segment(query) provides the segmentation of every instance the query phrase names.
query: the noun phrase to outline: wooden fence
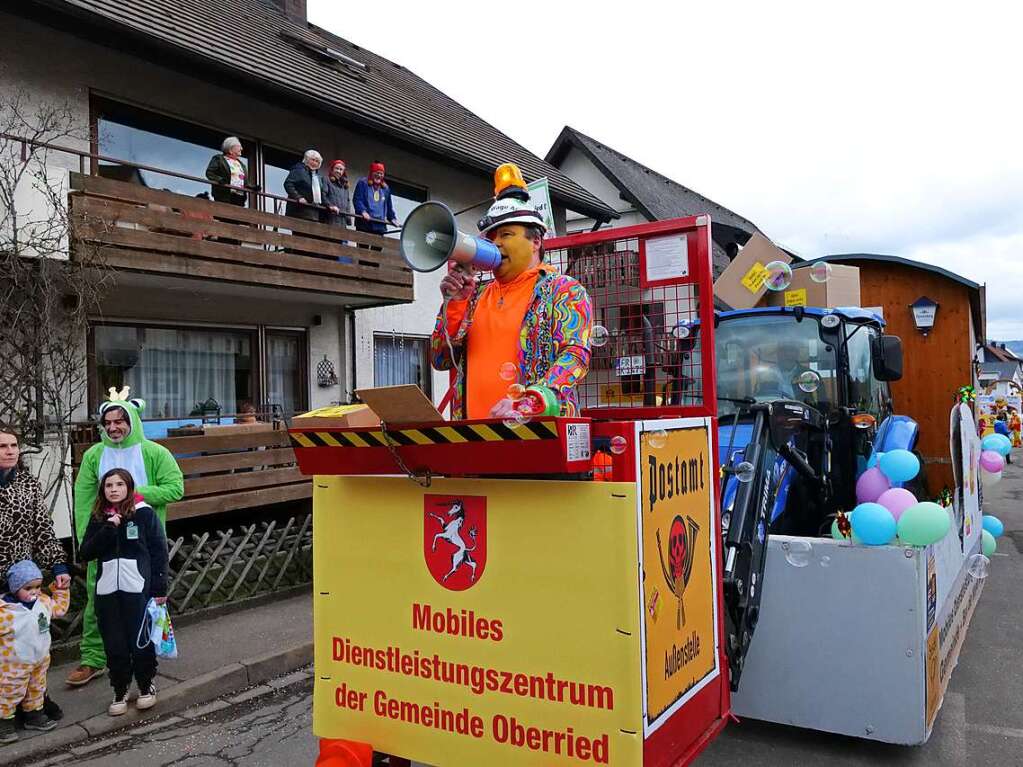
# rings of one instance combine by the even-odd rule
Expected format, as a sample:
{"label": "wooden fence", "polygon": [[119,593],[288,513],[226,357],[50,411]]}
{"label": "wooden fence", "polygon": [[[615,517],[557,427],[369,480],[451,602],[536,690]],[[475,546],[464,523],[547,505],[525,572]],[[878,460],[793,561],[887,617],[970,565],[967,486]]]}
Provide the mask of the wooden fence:
{"label": "wooden fence", "polygon": [[[188,615],[208,609],[265,597],[312,582],[312,514],[308,511],[285,519],[257,522],[170,539],[169,608],[172,616]],[[71,608],[66,616],[53,621],[52,636],[57,645],[74,644],[80,636],[85,603],[85,585],[84,572],[74,578]]]}

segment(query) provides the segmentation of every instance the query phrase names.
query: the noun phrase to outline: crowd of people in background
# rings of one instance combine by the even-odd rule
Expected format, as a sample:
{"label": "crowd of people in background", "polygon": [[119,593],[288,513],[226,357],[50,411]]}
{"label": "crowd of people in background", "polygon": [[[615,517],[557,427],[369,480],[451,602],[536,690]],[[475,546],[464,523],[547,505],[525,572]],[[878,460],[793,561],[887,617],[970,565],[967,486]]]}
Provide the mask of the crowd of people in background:
{"label": "crowd of people in background", "polygon": [[[303,158],[290,169],[282,187],[287,199],[285,212],[287,216],[348,229],[353,225],[357,231],[383,235],[389,226],[398,227],[390,189],[385,179],[386,170],[382,162],[374,161],[370,166],[368,175],[358,180],[351,193],[347,165],[343,159],[334,159],[324,168],[323,156],[313,148],[304,153]],[[250,191],[259,191],[256,187],[246,184],[247,170],[241,158],[243,147],[237,136],[224,139],[220,153],[211,158],[206,170],[206,177],[211,183],[213,200],[243,206],[247,204]],[[381,248],[360,243],[359,247]]]}

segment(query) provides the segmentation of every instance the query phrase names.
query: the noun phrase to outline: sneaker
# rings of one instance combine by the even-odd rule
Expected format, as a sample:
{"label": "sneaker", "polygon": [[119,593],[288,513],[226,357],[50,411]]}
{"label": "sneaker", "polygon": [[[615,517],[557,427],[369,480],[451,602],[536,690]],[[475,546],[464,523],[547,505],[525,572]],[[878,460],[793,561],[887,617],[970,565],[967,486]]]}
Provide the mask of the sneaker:
{"label": "sneaker", "polygon": [[65,716],[60,706],[47,695],[44,698],[43,712],[52,720],[59,721]]}
{"label": "sneaker", "polygon": [[24,727],[26,730],[49,731],[57,727],[57,722],[52,720],[45,714],[43,710],[30,711],[25,713],[24,722]]}
{"label": "sneaker", "polygon": [[14,717],[5,719],[0,719],[0,744],[9,744],[18,741],[19,737],[15,729]]}
{"label": "sneaker", "polygon": [[66,680],[67,685],[75,687],[82,686],[107,672],[105,668],[99,668],[83,664],[79,666],[70,673]]}
{"label": "sneaker", "polygon": [[157,693],[155,684],[150,683],[146,692],[140,691],[139,695],[136,701],[136,708],[139,710],[145,710],[151,708],[156,704],[157,698]]}
{"label": "sneaker", "polygon": [[128,708],[127,691],[119,695],[116,692],[114,699],[108,707],[108,714],[111,716],[119,716],[125,714]]}

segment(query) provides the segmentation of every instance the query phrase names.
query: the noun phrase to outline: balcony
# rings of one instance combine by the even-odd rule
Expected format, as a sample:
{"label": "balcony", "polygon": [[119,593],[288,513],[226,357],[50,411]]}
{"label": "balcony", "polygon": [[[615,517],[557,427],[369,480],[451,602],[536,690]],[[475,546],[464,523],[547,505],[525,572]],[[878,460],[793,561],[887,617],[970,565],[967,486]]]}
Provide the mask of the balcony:
{"label": "balcony", "polygon": [[[105,263],[113,269],[318,293],[346,304],[377,305],[406,303],[413,300],[413,275],[400,256],[397,241],[390,238],[160,190],[134,183],[75,172],[70,174],[70,210],[75,241],[100,247]],[[271,195],[259,195],[279,205],[282,200]],[[357,244],[381,248],[373,251]]]}

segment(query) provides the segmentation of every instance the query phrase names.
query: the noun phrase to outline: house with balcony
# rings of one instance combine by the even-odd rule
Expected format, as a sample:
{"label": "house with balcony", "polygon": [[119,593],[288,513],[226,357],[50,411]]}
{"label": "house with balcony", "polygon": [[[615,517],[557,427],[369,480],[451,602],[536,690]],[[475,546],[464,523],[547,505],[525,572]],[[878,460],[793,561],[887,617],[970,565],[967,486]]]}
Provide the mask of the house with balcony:
{"label": "house with balcony", "polygon": [[[307,22],[304,0],[20,0],[0,7],[0,79],[5,90],[25,92],[31,103],[66,105],[76,134],[48,150],[47,175],[66,185],[77,238],[100,248],[114,280],[82,343],[88,367],[89,407],[78,415],[84,422],[110,386],[128,385],[147,402],[148,436],[166,440],[187,468],[186,499],[169,510],[173,519],[309,498],[309,483],[295,471],[279,423],[293,413],[350,399],[355,388],[415,382],[438,402],[446,391],[446,377],[429,370],[426,347],[436,311],[440,274],[412,274],[400,257],[396,240],[285,216],[283,179],[308,148],[346,161],[352,187],[375,160],[385,162],[399,220],[426,199],[441,200],[457,211],[492,196],[491,171],[503,161],[517,162],[528,179],[549,177],[555,217],[561,231],[569,214],[607,222],[618,214],[592,193],[402,66]],[[203,171],[228,135],[241,139],[249,189],[245,206],[210,201]],[[239,429],[234,417],[245,403],[254,403],[264,426]],[[471,209],[458,218],[460,227],[471,232],[480,211]]]}

